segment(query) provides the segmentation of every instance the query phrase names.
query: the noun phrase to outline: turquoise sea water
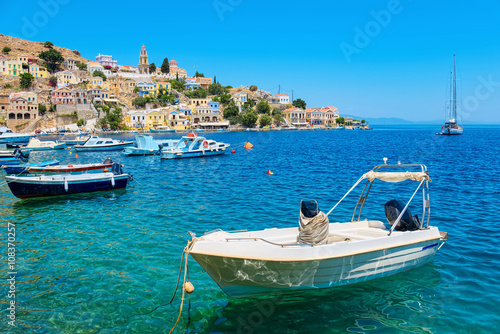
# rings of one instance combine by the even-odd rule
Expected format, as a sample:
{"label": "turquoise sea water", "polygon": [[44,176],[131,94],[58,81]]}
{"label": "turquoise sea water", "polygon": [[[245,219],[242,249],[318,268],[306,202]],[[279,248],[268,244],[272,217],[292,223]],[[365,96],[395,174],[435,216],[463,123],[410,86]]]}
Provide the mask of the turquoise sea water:
{"label": "turquoise sea water", "polygon": [[[188,239],[187,230],[199,235],[217,228],[231,230],[297,226],[300,198],[316,198],[322,211],[328,211],[360,176],[387,157],[390,163],[423,163],[428,166],[431,178],[431,224],[450,234],[450,239],[437,254],[433,263],[404,273],[355,285],[331,289],[246,299],[229,299],[194,260],[190,259],[190,278],[196,289],[191,298],[190,318],[186,307],[176,329],[177,333],[388,333],[401,332],[424,333],[488,333],[497,331],[500,324],[500,252],[499,185],[500,127],[466,127],[462,137],[435,136],[438,127],[386,127],[368,131],[318,131],[206,133],[206,137],[232,144],[237,152],[218,157],[165,161],[155,157],[127,157],[118,152],[98,153],[79,153],[78,161],[70,150],[48,153],[32,153],[31,161],[60,159],[62,163],[96,162],[108,157],[125,165],[124,169],[136,177],[125,190],[21,201],[12,195],[0,174],[0,240],[2,259],[0,289],[1,302],[0,332],[29,333],[167,333],[176,321],[180,302],[179,294],[172,305],[168,305],[176,282],[181,253]],[[16,223],[16,328],[7,324],[7,222]],[[396,186],[389,187],[396,195],[381,191],[372,192],[369,199],[375,204],[365,209],[366,216],[384,221],[383,203],[395,197],[408,200],[412,186],[403,185],[400,197]],[[330,220],[349,221],[354,197],[334,212]],[[241,147],[246,140],[255,145],[249,152]],[[413,206],[412,214],[421,214],[420,208]],[[176,135],[163,135],[156,138],[180,137]],[[127,140],[134,135],[116,136]]]}

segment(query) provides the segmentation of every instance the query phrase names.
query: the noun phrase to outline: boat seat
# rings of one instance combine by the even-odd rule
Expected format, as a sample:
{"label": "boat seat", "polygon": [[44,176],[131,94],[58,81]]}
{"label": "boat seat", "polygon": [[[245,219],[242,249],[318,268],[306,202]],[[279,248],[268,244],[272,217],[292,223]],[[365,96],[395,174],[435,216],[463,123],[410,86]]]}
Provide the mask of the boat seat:
{"label": "boat seat", "polygon": [[373,239],[373,237],[365,236],[354,233],[353,234],[338,232],[333,232],[335,233],[330,233],[329,238],[330,236],[335,237],[337,237],[348,238],[352,240],[357,240],[359,239],[364,240]]}

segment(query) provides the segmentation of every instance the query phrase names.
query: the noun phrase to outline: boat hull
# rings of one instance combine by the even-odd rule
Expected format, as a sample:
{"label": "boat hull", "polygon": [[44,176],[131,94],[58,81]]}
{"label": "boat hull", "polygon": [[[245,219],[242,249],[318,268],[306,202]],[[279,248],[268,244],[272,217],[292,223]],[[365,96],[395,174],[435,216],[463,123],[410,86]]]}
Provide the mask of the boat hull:
{"label": "boat hull", "polygon": [[133,144],[133,142],[125,142],[117,144],[109,145],[88,146],[84,145],[74,145],[74,149],[77,151],[108,151],[123,150],[124,148]]}
{"label": "boat hull", "polygon": [[11,166],[6,166],[3,168],[6,174],[13,174],[28,173],[30,167],[39,167],[54,166],[59,164],[59,161],[48,161],[50,162],[45,162],[30,164],[19,165]]}
{"label": "boat hull", "polygon": [[44,197],[64,195],[88,192],[93,192],[126,188],[129,178],[127,174],[122,175],[114,176],[109,175],[87,179],[83,178],[58,178],[52,179],[49,177],[6,177],[9,187],[14,196],[23,199],[29,198]]}
{"label": "boat hull", "polygon": [[176,132],[176,130],[175,129],[163,130],[154,129],[150,129],[150,133],[161,133]]}
{"label": "boat hull", "polygon": [[28,143],[30,139],[35,137],[35,135],[13,135],[15,136],[10,136],[0,137],[0,144],[26,144]]}
{"label": "boat hull", "polygon": [[220,149],[218,150],[214,150],[206,149],[208,150],[200,151],[202,150],[188,151],[179,152],[175,151],[163,151],[162,154],[161,158],[164,159],[171,159],[192,158],[211,156],[215,156],[225,154],[225,150]]}
{"label": "boat hull", "polygon": [[138,156],[151,155],[155,155],[159,153],[161,151],[159,150],[148,149],[142,148],[128,147],[124,150],[123,154],[131,156]]}
{"label": "boat hull", "polygon": [[49,168],[38,166],[30,167],[29,170],[30,173],[35,174],[56,175],[59,174],[76,174],[99,173],[103,173],[106,169],[110,170],[112,166],[112,163],[108,164],[96,164],[80,165],[70,166],[66,165],[58,166],[48,166]]}
{"label": "boat hull", "polygon": [[238,298],[272,293],[278,291],[320,289],[362,282],[395,274],[418,267],[433,260],[438,248],[439,238],[406,245],[344,256],[301,261],[296,259],[292,260],[267,260],[240,258],[191,253],[192,256],[228,296]]}

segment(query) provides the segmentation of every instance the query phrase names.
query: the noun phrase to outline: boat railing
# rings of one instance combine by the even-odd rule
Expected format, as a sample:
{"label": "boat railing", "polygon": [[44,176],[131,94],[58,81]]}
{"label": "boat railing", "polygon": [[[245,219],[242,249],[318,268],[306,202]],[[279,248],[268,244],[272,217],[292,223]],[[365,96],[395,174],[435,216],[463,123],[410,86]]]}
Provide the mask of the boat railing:
{"label": "boat railing", "polygon": [[296,243],[290,244],[285,244],[275,243],[268,240],[262,238],[248,237],[242,237],[240,238],[226,238],[227,243],[228,242],[233,241],[243,241],[245,240],[262,241],[273,245],[283,247],[281,248],[288,247],[302,247],[306,246],[313,247],[315,246],[312,244],[300,244]]}
{"label": "boat railing", "polygon": [[204,235],[206,235],[217,232],[236,233],[244,232],[248,232],[248,230],[247,229],[237,230],[225,231],[219,228],[217,228],[217,229],[209,231],[204,233]]}

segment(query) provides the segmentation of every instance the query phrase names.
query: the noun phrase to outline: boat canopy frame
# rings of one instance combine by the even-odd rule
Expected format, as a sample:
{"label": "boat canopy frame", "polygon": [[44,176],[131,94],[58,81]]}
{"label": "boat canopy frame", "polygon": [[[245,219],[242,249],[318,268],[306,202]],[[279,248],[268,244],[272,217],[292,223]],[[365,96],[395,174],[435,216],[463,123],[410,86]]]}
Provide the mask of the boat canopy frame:
{"label": "boat canopy frame", "polygon": [[[428,175],[428,171],[426,166],[422,164],[402,164],[390,165],[384,164],[375,166],[372,170],[362,176],[341,199],[327,214],[327,217],[363,180],[367,180],[360,195],[356,204],[351,218],[351,222],[360,221],[363,208],[375,180],[378,179],[387,182],[400,182],[406,180],[419,181],[419,185],[394,223],[391,228],[388,235],[390,236],[399,223],[417,192],[422,188],[422,217],[419,228],[423,229],[425,224],[425,228],[428,228],[430,221],[430,206],[429,183],[431,180]],[[419,168],[421,172],[379,172],[384,168]],[[384,162],[386,161],[385,157]]]}

